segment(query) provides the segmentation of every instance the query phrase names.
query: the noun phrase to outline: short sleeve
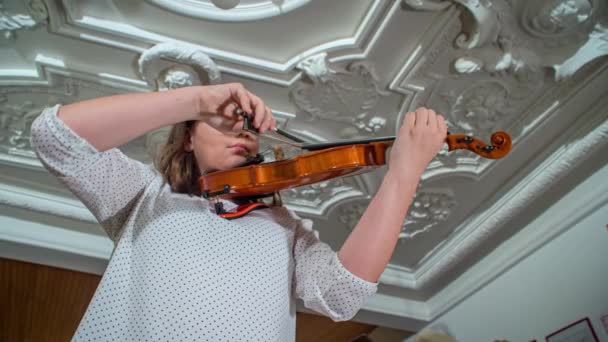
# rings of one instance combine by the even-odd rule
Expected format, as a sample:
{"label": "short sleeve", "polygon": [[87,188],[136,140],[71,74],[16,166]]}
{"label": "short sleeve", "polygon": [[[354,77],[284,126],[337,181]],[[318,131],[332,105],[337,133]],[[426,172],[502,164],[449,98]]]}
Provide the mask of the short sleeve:
{"label": "short sleeve", "polygon": [[132,207],[143,192],[145,188],[157,175],[153,167],[129,158],[116,148],[101,152],[69,128],[57,115],[60,105],[45,109],[39,117],[33,122],[31,130],[31,140],[32,146],[38,157],[47,170],[56,176],[94,215],[112,240],[116,241]]}
{"label": "short sleeve", "polygon": [[320,241],[318,237],[318,232],[312,229],[312,221],[305,219],[298,219],[296,226],[296,230],[294,250],[296,293],[299,298],[303,300],[305,306],[336,321],[350,320],[361,308],[365,299],[377,291],[377,283],[370,282],[356,276],[346,269],[339,260],[337,253],[333,251],[329,245]]}

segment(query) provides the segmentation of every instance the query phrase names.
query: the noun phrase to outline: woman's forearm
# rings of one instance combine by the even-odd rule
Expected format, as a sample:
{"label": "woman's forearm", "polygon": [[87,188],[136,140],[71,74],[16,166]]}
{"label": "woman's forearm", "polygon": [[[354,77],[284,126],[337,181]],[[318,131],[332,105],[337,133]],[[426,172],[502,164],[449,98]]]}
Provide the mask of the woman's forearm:
{"label": "woman's forearm", "polygon": [[187,87],[161,92],[126,94],[103,97],[61,106],[58,115],[65,124],[96,148],[101,151],[117,147],[134,139],[146,133],[161,127],[197,118],[199,114],[199,87]]}
{"label": "woman's forearm", "polygon": [[390,260],[402,229],[402,225],[415,192],[420,176],[418,172],[413,171],[409,174],[402,174],[398,175],[389,171],[385,177],[378,191],[370,203],[360,220],[342,246],[339,252],[339,258],[345,268],[362,279],[373,282],[377,281]]}

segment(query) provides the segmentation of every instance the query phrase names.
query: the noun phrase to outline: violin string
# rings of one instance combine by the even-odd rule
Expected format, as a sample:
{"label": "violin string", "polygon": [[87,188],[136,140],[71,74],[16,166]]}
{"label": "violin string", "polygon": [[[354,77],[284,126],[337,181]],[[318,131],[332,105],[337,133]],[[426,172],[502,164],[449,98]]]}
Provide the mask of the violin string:
{"label": "violin string", "polygon": [[[238,106],[234,109],[234,113],[243,117],[243,130],[259,137],[262,137],[280,142],[291,146],[300,149],[302,149],[303,144],[297,142],[286,140],[277,136],[266,133],[261,135],[254,127],[253,128],[251,115],[245,112]],[[271,131],[275,134],[279,134],[276,131],[280,131],[278,129],[275,131]]]}
{"label": "violin string", "polygon": [[272,148],[267,148],[267,149],[259,153],[259,154],[264,155],[265,155],[271,151],[272,151]]}
{"label": "violin string", "polygon": [[266,134],[258,134],[259,137],[268,139],[272,140],[285,144],[289,145],[296,148],[301,149],[303,145],[300,143],[292,142],[285,139],[280,138],[271,134],[270,134],[264,133]]}

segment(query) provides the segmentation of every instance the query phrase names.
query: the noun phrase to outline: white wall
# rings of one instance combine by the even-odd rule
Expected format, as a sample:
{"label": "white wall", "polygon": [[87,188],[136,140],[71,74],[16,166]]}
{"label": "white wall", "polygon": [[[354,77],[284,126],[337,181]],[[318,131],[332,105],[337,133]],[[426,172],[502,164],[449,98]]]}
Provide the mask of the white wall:
{"label": "white wall", "polygon": [[[600,317],[608,313],[608,205],[604,199],[598,208],[549,243],[545,245],[480,290],[433,322],[430,326],[446,327],[451,335],[463,342],[492,341],[499,339],[507,339],[511,341],[545,341],[546,335],[583,317],[589,317],[600,341],[608,341],[608,335],[601,324]],[[590,191],[592,187],[605,186],[608,182],[608,165],[599,171],[553,206],[525,229],[534,229],[551,215],[564,215],[583,191]],[[501,252],[500,247],[492,254]]]}

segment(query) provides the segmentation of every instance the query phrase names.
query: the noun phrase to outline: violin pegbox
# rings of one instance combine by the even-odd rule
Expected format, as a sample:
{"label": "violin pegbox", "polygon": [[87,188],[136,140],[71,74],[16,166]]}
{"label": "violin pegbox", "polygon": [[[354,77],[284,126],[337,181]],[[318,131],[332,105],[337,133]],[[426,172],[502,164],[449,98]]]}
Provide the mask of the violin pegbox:
{"label": "violin pegbox", "polygon": [[452,151],[458,149],[464,149],[469,150],[485,158],[492,159],[500,159],[510,152],[512,145],[511,137],[506,132],[498,131],[491,135],[490,144],[487,144],[475,137],[462,134],[448,134],[446,141],[449,151]]}

